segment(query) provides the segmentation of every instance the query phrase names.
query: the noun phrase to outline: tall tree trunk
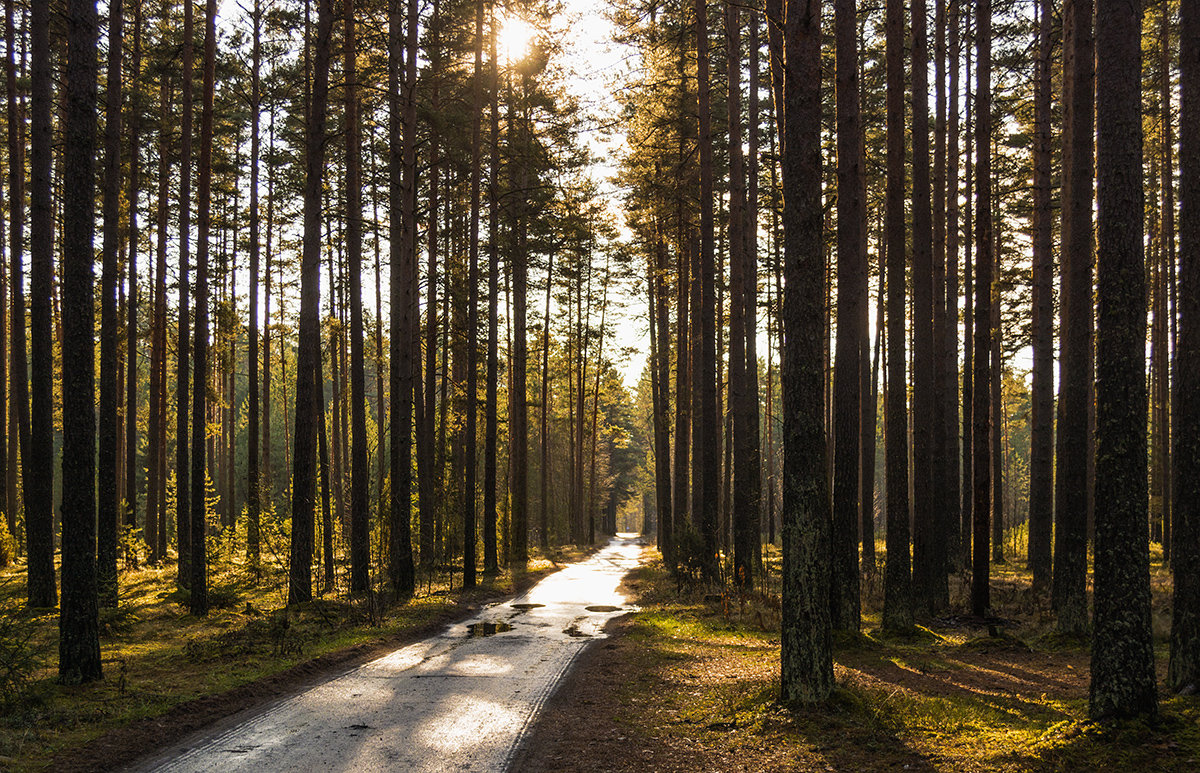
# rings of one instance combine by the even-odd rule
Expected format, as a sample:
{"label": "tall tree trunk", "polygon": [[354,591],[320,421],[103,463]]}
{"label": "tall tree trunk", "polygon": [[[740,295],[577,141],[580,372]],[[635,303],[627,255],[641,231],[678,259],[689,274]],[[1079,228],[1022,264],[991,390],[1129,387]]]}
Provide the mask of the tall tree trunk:
{"label": "tall tree trunk", "polygon": [[964,174],[965,196],[963,247],[964,305],[963,340],[964,354],[962,372],[962,473],[960,527],[961,565],[971,566],[973,551],[972,539],[974,512],[973,454],[974,398],[974,243],[974,166],[975,152],[973,115],[974,105],[974,83],[972,75],[972,57],[973,35],[971,31],[972,14],[968,11],[962,15],[967,37],[965,49],[966,68],[964,109],[965,113],[964,139],[965,145],[965,164]]}
{"label": "tall tree trunk", "polygon": [[97,17],[95,0],[68,0],[66,17],[67,53],[65,72],[66,106],[63,133],[64,146],[62,264],[63,359],[73,364],[62,372],[63,415],[62,485],[62,596],[59,623],[59,679],[68,684],[99,680],[102,676],[98,629],[98,597],[96,556],[96,435],[93,402],[94,387],[94,250],[95,178],[97,83]]}
{"label": "tall tree trunk", "polygon": [[527,294],[529,251],[528,247],[529,167],[532,162],[533,136],[529,105],[532,77],[530,70],[526,68],[522,74],[522,151],[526,161],[520,165],[517,231],[516,247],[511,265],[512,277],[512,343],[510,441],[509,453],[510,461],[511,509],[509,554],[517,569],[523,572],[528,560],[528,407],[527,384]]}
{"label": "tall tree trunk", "polygon": [[189,587],[191,578],[191,536],[190,514],[189,421],[190,306],[191,184],[193,117],[193,3],[184,2],[183,78],[180,164],[178,286],[179,290],[176,377],[176,528],[178,555],[177,583],[182,587]]}
{"label": "tall tree trunk", "polygon": [[[551,391],[550,386],[549,353],[550,344],[549,331],[555,250],[551,250],[548,256],[546,280],[546,296],[543,316],[541,378],[540,442],[541,448],[541,479],[540,484],[539,545],[544,551],[549,545],[550,508],[549,503],[549,484],[551,476],[551,464],[549,426]],[[666,313],[660,296],[658,309],[661,316]],[[667,482],[669,498],[669,468],[664,468]],[[661,389],[667,389],[667,383],[664,379],[661,383]],[[669,460],[663,460],[662,465],[669,465]],[[660,329],[658,338],[661,342],[662,333]],[[660,358],[665,356],[659,349]],[[659,375],[665,379],[665,375]]]}
{"label": "tall tree trunk", "polygon": [[755,546],[757,542],[749,506],[749,456],[751,452],[748,435],[748,400],[746,347],[747,335],[745,313],[748,279],[745,275],[745,227],[745,167],[742,149],[741,96],[741,13],[734,4],[725,4],[725,26],[727,93],[727,114],[729,157],[728,255],[729,267],[729,381],[728,406],[733,432],[727,435],[726,454],[732,453],[731,517],[733,534],[734,582],[748,588],[753,586]]}
{"label": "tall tree trunk", "polygon": [[1049,0],[1039,0],[1038,53],[1035,88],[1033,251],[1033,333],[1034,359],[1031,405],[1031,441],[1030,464],[1028,561],[1033,577],[1033,587],[1039,591],[1048,587],[1051,567],[1051,534],[1053,522],[1053,309],[1054,305],[1052,275],[1051,143],[1050,132],[1052,44],[1051,25],[1052,8]]}
{"label": "tall tree trunk", "polygon": [[887,560],[884,577],[884,606],[882,624],[887,631],[907,631],[913,626],[913,604],[909,546],[909,479],[905,336],[906,285],[905,280],[907,239],[904,208],[905,184],[904,70],[904,6],[902,0],[889,0],[886,5],[887,137],[886,198],[887,318],[888,367],[885,441],[887,510],[886,517]]}
{"label": "tall tree trunk", "polygon": [[[271,396],[272,371],[271,364],[271,308],[274,214],[275,166],[268,161],[267,172],[267,196],[266,231],[264,249],[263,308],[263,350],[264,366],[262,372],[262,459],[260,475],[263,481],[259,488],[266,500],[265,505],[267,509],[273,508],[274,488],[271,461],[272,444],[271,425],[272,421]],[[274,155],[274,109],[270,111],[268,137],[268,159]]]}
{"label": "tall tree trunk", "polygon": [[101,606],[115,607],[117,603],[117,551],[119,510],[117,465],[119,452],[118,391],[118,325],[117,298],[121,179],[123,20],[123,0],[112,0],[109,7],[108,48],[105,106],[105,169],[104,173],[101,295],[100,365],[97,480],[98,484],[97,561],[97,577]]}
{"label": "tall tree trunk", "polygon": [[912,285],[913,316],[912,397],[913,549],[912,557],[914,609],[932,615],[938,608],[939,557],[936,548],[938,505],[934,496],[934,445],[933,428],[937,425],[935,355],[933,314],[935,281],[932,240],[928,92],[926,17],[924,0],[915,0],[911,5],[912,43],[912,226],[913,230]]}
{"label": "tall tree trunk", "polygon": [[[491,574],[498,572],[497,539],[497,452],[498,436],[497,423],[499,368],[498,351],[499,240],[500,234],[498,178],[500,171],[499,148],[500,144],[499,111],[500,87],[497,52],[497,22],[494,3],[489,7],[490,41],[490,168],[488,189],[489,223],[488,256],[488,300],[487,373],[485,391],[485,423],[483,509],[484,573]],[[513,131],[511,115],[508,128]],[[523,162],[512,167],[524,167]],[[512,263],[520,259],[512,256]]]}
{"label": "tall tree trunk", "polygon": [[247,558],[253,571],[257,573],[261,554],[261,491],[260,468],[259,333],[258,308],[260,257],[259,165],[260,159],[261,67],[261,37],[263,14],[259,0],[255,0],[252,13],[253,29],[251,79],[251,132],[250,187],[250,272],[248,350],[247,526]]}
{"label": "tall tree trunk", "polygon": [[947,436],[947,395],[956,393],[956,384],[949,384],[946,373],[950,368],[947,338],[946,295],[946,206],[947,196],[946,173],[947,132],[946,105],[946,0],[935,0],[935,93],[932,215],[933,295],[932,323],[933,327],[933,421],[930,428],[931,446],[930,488],[934,511],[931,551],[933,555],[931,604],[933,609],[940,611],[949,608],[949,548],[958,525],[957,514],[948,508],[947,470],[951,463],[958,465],[957,454],[949,456],[949,442]]}
{"label": "tall tree trunk", "polygon": [[[30,464],[30,434],[23,262],[24,240],[24,164],[24,105],[18,105],[16,78],[15,46],[10,43],[16,40],[14,2],[7,0],[6,28],[9,42],[6,75],[8,98],[8,142],[10,213],[9,226],[11,273],[11,348],[9,410],[10,443],[15,447],[19,439],[19,453],[23,475],[24,502],[28,524],[28,495],[35,473]],[[7,523],[10,535],[15,535],[17,507],[7,507]],[[10,453],[8,460],[11,472],[15,473],[17,461],[16,454]]]}
{"label": "tall tree trunk", "polygon": [[865,154],[859,103],[857,19],[856,0],[835,0],[837,149],[837,336],[834,395],[834,470],[832,524],[833,539],[831,624],[835,629],[857,631],[860,624],[860,607],[857,523],[859,516],[860,457],[862,400],[860,376],[866,287],[865,190]]}
{"label": "tall tree trunk", "polygon": [[991,151],[991,0],[977,0],[976,15],[977,81],[975,95],[975,148],[977,161],[975,167],[975,273],[973,407],[973,537],[971,607],[973,615],[982,616],[990,613],[989,518],[992,506],[991,416],[988,386],[991,378],[993,267]]}
{"label": "tall tree trunk", "polygon": [[1105,53],[1096,65],[1097,279],[1098,318],[1096,344],[1097,406],[1095,528],[1094,623],[1089,714],[1096,719],[1139,715],[1152,716],[1158,711],[1152,635],[1147,520],[1147,396],[1145,376],[1146,296],[1143,237],[1141,78],[1142,4],[1101,0],[1097,4],[1097,48]]}
{"label": "tall tree trunk", "polygon": [[[417,436],[417,457],[419,485],[419,555],[422,566],[431,567],[434,560],[434,523],[437,505],[437,474],[435,448],[435,426],[438,318],[437,309],[437,296],[440,205],[439,200],[440,153],[438,127],[435,122],[430,125],[429,197],[427,291],[426,311],[427,315],[424,384],[424,424]],[[430,30],[430,81],[432,114],[437,115],[441,109],[439,89],[442,66],[440,42],[441,23],[439,1],[434,0]]]}
{"label": "tall tree trunk", "polygon": [[1087,529],[1090,494],[1088,464],[1090,443],[1089,422],[1092,301],[1094,82],[1093,0],[1065,0],[1063,11],[1064,89],[1061,260],[1060,383],[1055,481],[1056,524],[1053,561],[1052,602],[1060,632],[1082,635],[1087,629]]}
{"label": "tall tree trunk", "polygon": [[759,19],[756,10],[749,13],[750,35],[748,122],[748,180],[744,234],[746,245],[744,252],[746,291],[744,302],[745,306],[747,389],[745,433],[747,448],[748,527],[751,535],[752,567],[758,571],[762,565],[761,532],[761,505],[762,483],[758,368],[757,344],[758,324],[757,308],[758,304],[758,190],[760,126],[759,81]]}
{"label": "tall tree trunk", "polygon": [[782,366],[784,430],[783,566],[783,626],[781,652],[781,698],[786,704],[810,704],[824,700],[834,687],[829,616],[829,496],[826,475],[822,357],[824,333],[822,295],[825,260],[822,249],[820,123],[820,1],[812,0],[804,6],[788,4],[784,24],[784,108],[779,125],[786,149],[783,164],[786,293],[784,297]]}
{"label": "tall tree trunk", "polygon": [[[140,196],[140,151],[142,6],[144,0],[134,0],[134,31],[131,74],[132,90],[130,96],[129,145],[130,185],[128,212],[129,233],[127,330],[126,365],[125,448],[125,494],[123,506],[125,525],[135,531],[137,523],[138,379],[139,373],[137,347],[139,334],[138,315],[139,311],[138,262],[139,241],[138,208]],[[21,362],[19,366],[21,389],[25,389],[24,344],[24,322],[22,309]],[[18,284],[14,281],[14,310]],[[23,459],[28,444],[22,440]],[[25,397],[20,398],[21,405],[26,406]],[[28,424],[26,420],[23,431],[28,432]],[[14,335],[14,348],[18,342]]]}
{"label": "tall tree trunk", "polygon": [[[1165,236],[1166,290],[1163,301],[1165,314],[1169,319],[1166,326],[1168,352],[1177,351],[1177,332],[1178,316],[1176,272],[1176,232],[1174,174],[1174,137],[1172,113],[1172,100],[1173,86],[1171,76],[1171,16],[1169,3],[1163,1],[1160,30],[1162,59],[1162,77],[1160,87],[1160,99],[1163,106],[1163,189],[1162,193],[1163,227]],[[1168,564],[1172,559],[1175,503],[1172,433],[1177,406],[1178,390],[1174,386],[1174,369],[1168,362],[1163,386],[1166,396],[1163,407],[1168,428],[1163,443],[1168,460],[1165,470],[1163,557]]]}
{"label": "tall tree trunk", "polygon": [[360,593],[369,590],[369,474],[367,444],[364,345],[364,327],[362,309],[362,216],[361,143],[359,122],[357,84],[357,50],[355,8],[354,0],[344,0],[344,79],[346,142],[347,246],[350,280],[351,411],[352,433],[350,536],[350,593]]}
{"label": "tall tree trunk", "polygon": [[700,247],[697,260],[699,297],[697,340],[699,344],[693,387],[696,400],[693,444],[694,452],[699,458],[693,469],[699,473],[699,480],[694,482],[693,519],[697,526],[703,547],[702,565],[704,577],[714,581],[718,578],[719,420],[716,347],[717,331],[715,285],[716,280],[713,199],[713,143],[711,123],[711,87],[707,14],[708,4],[703,0],[696,0],[694,7],[697,66],[699,133],[699,231]]}
{"label": "tall tree trunk", "polygon": [[[675,547],[677,543],[676,534],[682,535],[687,522],[689,482],[689,455],[692,449],[691,424],[691,343],[689,292],[691,283],[690,226],[685,215],[684,192],[681,187],[676,197],[676,286],[677,290],[676,311],[676,357],[675,444],[672,514],[675,533],[663,556],[669,567],[674,567],[676,562]],[[684,52],[681,46],[677,68],[680,85],[680,93],[677,159],[675,173],[677,179],[684,180],[688,158],[686,145],[686,106],[688,102],[685,72]]]}
{"label": "tall tree trunk", "polygon": [[1180,7],[1180,186],[1178,302],[1178,340],[1174,349],[1174,390],[1172,476],[1175,503],[1172,565],[1174,584],[1172,626],[1167,683],[1174,692],[1193,691],[1200,685],[1200,337],[1200,156],[1200,46],[1200,1],[1182,0]]}
{"label": "tall tree trunk", "polygon": [[167,514],[163,508],[166,483],[164,468],[166,452],[166,272],[170,174],[168,146],[170,89],[168,73],[160,74],[160,87],[158,155],[158,185],[156,211],[156,252],[155,259],[151,361],[150,368],[147,467],[147,497],[144,536],[149,547],[149,562],[157,565],[165,556]]}
{"label": "tall tree trunk", "polygon": [[960,405],[958,348],[959,324],[958,296],[959,292],[959,119],[960,0],[949,0],[947,25],[949,32],[949,100],[947,136],[946,225],[945,248],[946,270],[944,345],[945,356],[943,408],[945,446],[944,450],[945,490],[943,499],[948,535],[946,571],[962,565],[964,535],[961,526],[961,482],[960,463],[962,451],[960,436],[959,409]]}
{"label": "tall tree trunk", "polygon": [[[399,0],[389,0],[388,56],[390,153],[389,161],[391,233],[400,236],[391,240],[390,302],[391,306],[390,439],[391,443],[390,472],[391,499],[389,525],[388,573],[394,595],[399,599],[411,595],[415,582],[410,529],[413,395],[416,358],[412,350],[414,324],[413,313],[416,235],[416,74],[417,6],[415,0],[409,0],[406,13]],[[401,79],[402,47],[407,54],[403,83]],[[406,26],[406,39],[401,37],[402,20]]]}
{"label": "tall tree trunk", "polygon": [[198,221],[197,246],[195,332],[193,351],[191,522],[191,575],[189,609],[194,616],[207,615],[206,488],[208,463],[206,451],[207,429],[207,393],[209,373],[209,247],[211,224],[211,202],[216,41],[216,0],[207,0],[205,24],[199,175],[198,184]]}
{"label": "tall tree trunk", "polygon": [[319,290],[321,205],[326,133],[326,116],[333,16],[332,0],[319,0],[312,89],[305,134],[306,139],[300,324],[296,374],[296,412],[292,480],[292,529],[288,594],[288,605],[306,602],[312,599],[311,575],[312,571],[318,418],[318,375],[320,371]]}
{"label": "tall tree trunk", "polygon": [[[657,399],[654,407],[656,508],[658,544],[664,557],[672,556],[674,543],[674,517],[672,505],[670,439],[670,341],[667,280],[668,264],[666,241],[661,221],[655,220],[656,240],[650,286],[654,292],[653,319],[649,322],[655,329],[653,372]],[[549,287],[547,297],[547,324],[543,345],[544,353],[548,348]],[[549,454],[543,451],[543,476],[548,468]],[[545,352],[543,358],[543,381],[548,371]],[[546,423],[543,419],[543,445],[546,445]],[[547,410],[544,404],[543,413]]]}
{"label": "tall tree trunk", "polygon": [[475,23],[475,54],[471,144],[472,159],[470,185],[470,206],[469,259],[467,285],[467,336],[466,411],[465,432],[466,436],[465,479],[463,491],[464,539],[464,587],[474,587],[476,583],[476,474],[475,449],[476,445],[477,383],[476,344],[478,336],[479,232],[482,167],[481,124],[480,114],[483,108],[483,82],[482,63],[484,39],[484,0],[477,0]]}

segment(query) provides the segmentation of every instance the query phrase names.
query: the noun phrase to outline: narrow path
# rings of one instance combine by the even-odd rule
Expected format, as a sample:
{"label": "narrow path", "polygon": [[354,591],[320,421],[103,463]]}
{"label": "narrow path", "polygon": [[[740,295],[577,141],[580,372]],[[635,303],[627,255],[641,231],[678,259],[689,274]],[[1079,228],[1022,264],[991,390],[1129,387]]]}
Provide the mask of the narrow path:
{"label": "narrow path", "polygon": [[136,771],[386,771],[505,771],[519,738],[576,656],[600,633],[608,619],[625,611],[618,587],[625,574],[637,565],[643,547],[638,537],[622,534],[589,559],[550,575],[517,599],[485,608],[478,615],[436,636],[405,647],[258,712],[225,731],[192,738],[132,768]]}

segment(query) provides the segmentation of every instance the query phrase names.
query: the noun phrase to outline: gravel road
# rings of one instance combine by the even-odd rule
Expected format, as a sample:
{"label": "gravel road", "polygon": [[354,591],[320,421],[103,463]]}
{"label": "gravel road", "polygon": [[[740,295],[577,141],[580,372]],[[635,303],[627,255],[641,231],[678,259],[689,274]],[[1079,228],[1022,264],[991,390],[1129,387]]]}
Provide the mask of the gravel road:
{"label": "gravel road", "polygon": [[514,601],[489,606],[470,619],[443,632],[351,670],[309,690],[234,719],[224,729],[195,736],[133,767],[134,771],[413,771],[505,771],[520,737],[577,655],[601,633],[607,620],[628,610],[618,588],[624,575],[637,565],[643,546],[634,535],[620,535],[587,560],[550,575]]}

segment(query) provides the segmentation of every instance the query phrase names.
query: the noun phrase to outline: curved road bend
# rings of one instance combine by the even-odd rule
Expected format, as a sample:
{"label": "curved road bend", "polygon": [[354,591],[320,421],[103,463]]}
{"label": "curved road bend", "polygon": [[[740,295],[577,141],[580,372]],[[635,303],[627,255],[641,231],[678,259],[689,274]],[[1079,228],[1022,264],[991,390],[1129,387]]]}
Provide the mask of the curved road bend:
{"label": "curved road bend", "polygon": [[612,617],[626,611],[618,587],[625,574],[637,565],[643,547],[638,537],[622,534],[589,559],[548,576],[516,600],[491,606],[439,635],[405,647],[247,717],[228,730],[193,737],[133,767],[135,771],[382,771],[504,771],[522,734],[576,656]]}

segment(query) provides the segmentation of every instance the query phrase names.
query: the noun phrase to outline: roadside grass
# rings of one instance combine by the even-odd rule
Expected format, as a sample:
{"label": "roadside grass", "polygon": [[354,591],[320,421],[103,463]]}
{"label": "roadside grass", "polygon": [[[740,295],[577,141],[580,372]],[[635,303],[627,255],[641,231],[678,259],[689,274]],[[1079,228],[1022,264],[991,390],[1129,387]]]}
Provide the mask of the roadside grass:
{"label": "roadside grass", "polygon": [[[622,630],[632,645],[620,648],[631,673],[647,674],[618,686],[615,721],[640,743],[697,755],[687,764],[713,770],[731,762],[744,770],[836,770],[1069,771],[1115,770],[1192,771],[1200,769],[1200,698],[1171,696],[1163,688],[1159,719],[1100,725],[1087,720],[1088,643],[1055,637],[1052,621],[1031,591],[1023,560],[994,568],[993,590],[999,622],[990,628],[959,613],[926,623],[911,636],[888,636],[879,631],[880,592],[872,578],[865,581],[863,633],[835,635],[835,694],[825,705],[793,712],[779,705],[779,596],[768,581],[763,590],[744,595],[700,587],[682,587],[659,565],[640,567],[627,581],[640,609]],[[1161,677],[1165,673],[1171,573],[1156,562],[1153,571],[1156,654]],[[965,575],[952,581],[954,609],[963,609]],[[780,561],[777,549],[765,555],[768,571]]]}
{"label": "roadside grass", "polygon": [[[542,553],[535,550],[527,571],[517,577],[507,570],[496,576],[481,575],[478,587],[465,593],[461,587],[461,565],[419,571],[417,593],[402,605],[377,592],[353,598],[330,591],[308,603],[286,608],[286,567],[266,560],[255,573],[239,559],[226,557],[210,567],[210,614],[200,619],[187,613],[188,592],[176,588],[174,561],[159,567],[124,568],[119,575],[120,599],[118,608],[100,610],[100,627],[104,680],[71,687],[57,682],[58,610],[25,608],[25,566],[21,564],[0,570],[0,615],[8,625],[0,634],[0,670],[8,642],[27,659],[21,676],[0,692],[0,769],[19,771],[46,769],[58,757],[131,722],[157,717],[197,699],[217,696],[293,670],[303,682],[306,668],[318,672],[324,656],[370,654],[374,648],[429,633],[482,604],[511,593],[561,565],[580,558],[586,551],[569,548]],[[376,578],[376,587],[386,585],[384,578]],[[346,567],[338,566],[339,580]]]}

